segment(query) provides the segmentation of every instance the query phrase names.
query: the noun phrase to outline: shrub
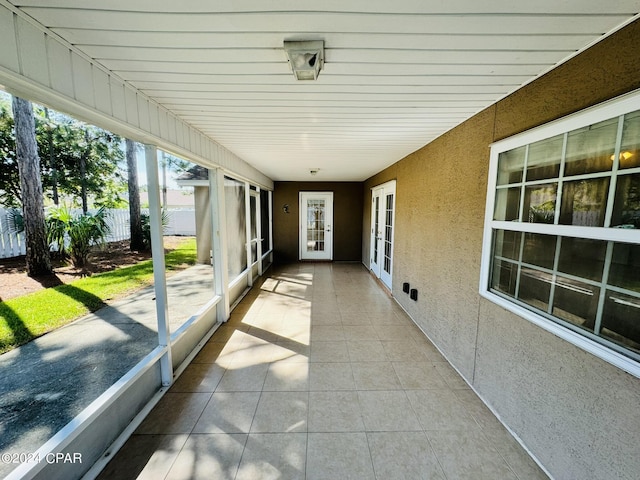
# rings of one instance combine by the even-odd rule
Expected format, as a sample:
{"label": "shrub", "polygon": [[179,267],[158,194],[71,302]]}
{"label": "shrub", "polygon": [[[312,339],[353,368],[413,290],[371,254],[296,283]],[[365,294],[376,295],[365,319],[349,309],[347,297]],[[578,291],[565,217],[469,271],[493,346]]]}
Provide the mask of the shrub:
{"label": "shrub", "polygon": [[97,244],[103,246],[110,230],[106,220],[107,214],[103,207],[94,214],[85,214],[74,217],[68,208],[64,206],[51,209],[47,218],[47,234],[50,245],[56,244],[60,255],[69,256],[75,268],[83,268],[88,262],[88,257],[92,247]]}

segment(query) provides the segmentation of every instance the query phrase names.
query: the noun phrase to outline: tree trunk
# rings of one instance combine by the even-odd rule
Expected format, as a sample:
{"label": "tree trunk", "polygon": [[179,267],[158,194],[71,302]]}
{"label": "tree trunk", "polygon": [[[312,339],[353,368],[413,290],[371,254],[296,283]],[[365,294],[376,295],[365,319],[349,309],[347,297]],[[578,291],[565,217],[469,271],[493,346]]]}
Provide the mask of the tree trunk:
{"label": "tree trunk", "polygon": [[90,141],[88,131],[85,130],[85,138],[86,148],[80,158],[80,165],[81,187],[81,196],[83,216],[88,213],[87,183],[86,178],[86,162],[89,156],[90,152]]}
{"label": "tree trunk", "polygon": [[14,96],[12,104],[15,126],[16,147],[22,196],[23,215],[26,241],[26,258],[27,274],[32,277],[52,273],[49,251],[46,235],[42,184],[41,180],[40,161],[37,151],[35,132],[35,124],[32,104],[28,101]]}
{"label": "tree trunk", "polygon": [[129,213],[130,211],[130,250],[144,250],[145,248],[141,217],[140,200],[136,156],[136,146],[134,141],[126,139],[126,155],[128,171]]}
{"label": "tree trunk", "polygon": [[55,161],[53,135],[51,123],[48,108],[44,106],[44,111],[47,122],[47,135],[49,154],[49,165],[48,165],[51,170],[52,194],[52,199],[55,205],[59,205],[59,200],[57,174],[57,169]]}

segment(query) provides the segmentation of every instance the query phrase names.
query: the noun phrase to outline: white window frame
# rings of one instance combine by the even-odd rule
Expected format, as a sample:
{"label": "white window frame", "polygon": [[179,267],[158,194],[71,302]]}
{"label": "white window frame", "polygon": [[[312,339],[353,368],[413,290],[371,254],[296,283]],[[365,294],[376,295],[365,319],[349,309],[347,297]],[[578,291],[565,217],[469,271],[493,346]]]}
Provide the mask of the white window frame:
{"label": "white window frame", "polygon": [[490,279],[493,256],[493,230],[505,230],[575,237],[636,244],[640,244],[640,231],[633,229],[544,224],[493,220],[498,174],[498,154],[523,146],[547,139],[635,111],[640,110],[640,90],[639,90],[563,118],[492,144],[491,150],[484,229],[479,292],[481,296],[522,317],[555,335],[637,377],[640,378],[640,362],[617,351],[603,342],[596,341],[519,304],[509,297],[501,295],[490,290]]}

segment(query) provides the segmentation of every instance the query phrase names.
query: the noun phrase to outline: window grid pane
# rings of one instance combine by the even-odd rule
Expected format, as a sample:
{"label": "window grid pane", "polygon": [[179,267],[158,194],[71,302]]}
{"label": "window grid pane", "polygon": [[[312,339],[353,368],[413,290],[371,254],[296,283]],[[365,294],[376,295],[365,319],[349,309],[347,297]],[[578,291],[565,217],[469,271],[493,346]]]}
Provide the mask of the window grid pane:
{"label": "window grid pane", "polygon": [[[640,353],[640,245],[615,242],[500,230],[494,230],[493,259],[489,282],[490,290],[513,299],[557,322],[571,325],[595,338],[602,338],[621,346],[625,349]],[[607,244],[611,244],[612,249],[611,261],[606,261]],[[607,292],[601,296],[602,289]]]}
{"label": "window grid pane", "polygon": [[325,200],[307,200],[307,251],[319,251],[321,252],[325,250]]}
{"label": "window grid pane", "polygon": [[391,273],[392,238],[393,228],[393,209],[394,195],[389,193],[386,197],[385,226],[384,247],[384,257],[383,268],[386,273]]}

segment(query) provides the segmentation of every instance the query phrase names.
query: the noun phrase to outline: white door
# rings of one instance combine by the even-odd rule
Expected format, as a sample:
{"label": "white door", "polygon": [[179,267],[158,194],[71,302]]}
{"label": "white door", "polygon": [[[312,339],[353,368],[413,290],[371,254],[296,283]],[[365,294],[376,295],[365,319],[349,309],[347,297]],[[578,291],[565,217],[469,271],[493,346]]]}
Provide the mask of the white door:
{"label": "white door", "polygon": [[376,277],[380,278],[381,264],[382,262],[381,257],[382,231],[380,210],[382,205],[383,189],[377,188],[372,190],[371,225],[371,245],[370,268]]}
{"label": "white door", "polygon": [[333,192],[300,192],[300,260],[332,260],[333,256],[332,240],[333,236],[332,228],[333,224]]}
{"label": "white door", "polygon": [[371,233],[371,244],[370,267],[371,271],[391,290],[392,286],[393,244],[395,213],[395,180],[394,181],[372,188],[372,210]]}

